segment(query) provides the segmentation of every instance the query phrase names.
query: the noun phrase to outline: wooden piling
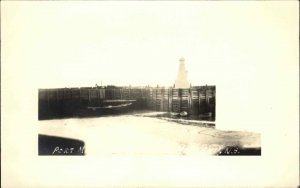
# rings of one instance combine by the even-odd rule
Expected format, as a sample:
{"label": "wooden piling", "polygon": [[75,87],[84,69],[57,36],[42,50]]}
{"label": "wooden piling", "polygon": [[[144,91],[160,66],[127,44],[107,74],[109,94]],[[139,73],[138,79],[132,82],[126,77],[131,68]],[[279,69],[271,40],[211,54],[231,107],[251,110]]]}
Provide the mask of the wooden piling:
{"label": "wooden piling", "polygon": [[189,96],[188,100],[189,104],[188,105],[189,113],[191,114],[193,110],[193,104],[192,99],[193,95],[192,97],[192,90],[190,86],[189,91]]}
{"label": "wooden piling", "polygon": [[199,87],[198,92],[198,114],[199,114],[201,109],[200,108],[201,102],[200,89]]}
{"label": "wooden piling", "polygon": [[47,98],[48,110],[50,107],[49,94],[50,89],[49,91],[47,90],[46,89]]}
{"label": "wooden piling", "polygon": [[90,92],[91,92],[89,88],[88,90],[88,94],[89,106],[91,105],[91,99]]}
{"label": "wooden piling", "polygon": [[164,99],[164,90],[162,87],[160,90],[160,111],[163,111],[164,110],[163,106],[164,107],[163,103]]}
{"label": "wooden piling", "polygon": [[[79,107],[84,108],[86,107],[84,106],[97,105],[101,106],[103,100],[113,99],[130,99],[137,100],[140,109],[146,109],[159,111],[178,112],[186,111],[190,114],[197,115],[200,113],[213,112],[215,111],[215,87],[199,86],[195,86],[188,89],[176,89],[172,87],[167,88],[157,87],[133,88],[129,87],[123,88],[73,88],[51,89],[39,89],[39,108],[43,108],[49,110],[42,113],[50,113],[57,114],[62,113],[72,112],[68,110]],[[206,104],[202,104],[200,103],[208,103]]]}

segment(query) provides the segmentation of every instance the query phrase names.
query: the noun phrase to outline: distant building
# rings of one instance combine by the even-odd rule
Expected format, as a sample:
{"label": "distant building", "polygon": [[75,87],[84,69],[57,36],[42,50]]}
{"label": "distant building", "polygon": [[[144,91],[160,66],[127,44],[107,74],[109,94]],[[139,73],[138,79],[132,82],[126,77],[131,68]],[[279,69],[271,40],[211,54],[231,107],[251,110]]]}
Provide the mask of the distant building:
{"label": "distant building", "polygon": [[184,58],[180,58],[179,61],[179,68],[177,78],[175,82],[175,88],[189,88],[190,86],[189,82],[188,81],[187,75],[187,71],[185,67],[185,60]]}

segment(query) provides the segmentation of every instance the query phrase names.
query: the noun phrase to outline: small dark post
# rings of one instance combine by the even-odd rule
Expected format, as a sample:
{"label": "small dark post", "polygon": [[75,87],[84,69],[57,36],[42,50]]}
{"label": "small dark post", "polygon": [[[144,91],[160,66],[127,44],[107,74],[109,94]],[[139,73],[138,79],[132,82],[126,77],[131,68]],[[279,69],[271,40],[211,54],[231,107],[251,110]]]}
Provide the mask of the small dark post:
{"label": "small dark post", "polygon": [[71,104],[73,104],[73,89],[69,89],[71,94]]}
{"label": "small dark post", "polygon": [[160,111],[164,111],[164,102],[163,104],[164,100],[164,88],[161,88],[161,96],[160,107]]}
{"label": "small dark post", "polygon": [[154,93],[153,88],[151,88],[151,92],[150,96],[151,98],[150,102],[151,110],[152,110],[156,109],[153,107],[156,107],[152,104],[154,104]]}
{"label": "small dark post", "polygon": [[131,99],[131,89],[129,85],[129,99]]}
{"label": "small dark post", "polygon": [[65,103],[65,88],[63,88],[63,98],[62,102]]}
{"label": "small dark post", "polygon": [[90,91],[90,89],[88,89],[88,96],[89,102],[88,106],[90,106],[91,102]]}
{"label": "small dark post", "polygon": [[182,89],[180,89],[178,90],[179,104],[179,114],[182,110]]}
{"label": "small dark post", "polygon": [[156,90],[155,101],[155,111],[157,111],[157,87],[156,89],[155,92]]}
{"label": "small dark post", "polygon": [[59,101],[58,96],[58,89],[55,90],[56,98],[56,102],[58,105],[58,99]]}
{"label": "small dark post", "polygon": [[122,99],[122,88],[120,88],[120,99]]}
{"label": "small dark post", "polygon": [[208,89],[206,84],[205,89],[205,98],[206,104],[208,101],[208,94],[207,96]]}
{"label": "small dark post", "polygon": [[201,102],[200,91],[200,87],[198,90],[198,114],[200,114],[200,106]]}
{"label": "small dark post", "polygon": [[103,98],[101,99],[105,100],[106,98],[106,92],[104,91],[108,88],[103,88],[102,92],[103,96]]}
{"label": "small dark post", "polygon": [[173,88],[170,89],[171,101],[171,112],[173,112]]}
{"label": "small dark post", "polygon": [[193,98],[192,93],[192,89],[190,86],[189,91],[189,99],[188,97],[189,101],[188,99],[189,103],[189,113],[192,113],[193,109],[193,105],[192,96]]}
{"label": "small dark post", "polygon": [[48,110],[50,107],[49,95],[49,91],[47,90],[45,90],[47,95],[47,98]]}
{"label": "small dark post", "polygon": [[168,94],[167,92],[168,96],[168,105],[167,109],[169,110],[167,110],[169,113],[170,109],[170,101],[169,100],[170,96],[169,98],[170,92],[170,88],[168,88]]}
{"label": "small dark post", "polygon": [[99,106],[100,104],[100,89],[97,88],[96,90],[97,92],[97,100]]}
{"label": "small dark post", "polygon": [[81,94],[81,88],[79,88],[79,105],[81,106],[82,105]]}

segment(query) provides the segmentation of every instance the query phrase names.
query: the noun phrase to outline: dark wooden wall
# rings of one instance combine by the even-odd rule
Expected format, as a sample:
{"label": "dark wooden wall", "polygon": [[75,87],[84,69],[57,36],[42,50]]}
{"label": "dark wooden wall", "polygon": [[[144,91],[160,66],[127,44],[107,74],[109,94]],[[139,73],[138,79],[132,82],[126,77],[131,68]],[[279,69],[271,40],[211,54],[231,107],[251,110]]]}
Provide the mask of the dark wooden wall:
{"label": "dark wooden wall", "polygon": [[195,86],[188,89],[176,89],[171,87],[167,88],[157,87],[145,87],[141,88],[135,87],[92,87],[70,88],[44,89],[39,89],[39,97],[38,101],[39,105],[39,119],[70,117],[80,115],[81,109],[85,109],[89,106],[100,106],[103,100],[114,100],[118,99],[123,100],[136,100],[134,110],[150,110],[157,111],[180,112],[185,111],[193,115],[205,114],[211,112],[215,117],[215,96],[216,90],[215,86]]}

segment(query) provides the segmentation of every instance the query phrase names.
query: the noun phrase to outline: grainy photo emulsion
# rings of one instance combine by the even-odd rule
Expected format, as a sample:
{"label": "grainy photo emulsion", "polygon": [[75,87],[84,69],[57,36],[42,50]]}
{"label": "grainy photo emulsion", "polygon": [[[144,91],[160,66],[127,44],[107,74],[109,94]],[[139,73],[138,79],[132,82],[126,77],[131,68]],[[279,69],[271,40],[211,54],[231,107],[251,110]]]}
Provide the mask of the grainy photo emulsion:
{"label": "grainy photo emulsion", "polygon": [[248,132],[218,130],[215,125],[216,113],[216,85],[193,86],[188,79],[185,60],[182,56],[179,60],[177,78],[172,86],[131,86],[97,85],[90,87],[39,89],[38,102],[39,106],[38,117],[41,122],[39,129],[38,149],[39,155],[80,155],[113,154],[170,155],[261,155],[260,140],[260,134]]}
{"label": "grainy photo emulsion", "polygon": [[1,188],[38,188],[159,187],[208,187],[212,188],[233,187],[296,187],[299,183],[299,21],[299,2],[295,1],[186,1],[1,1],[1,162]]}

